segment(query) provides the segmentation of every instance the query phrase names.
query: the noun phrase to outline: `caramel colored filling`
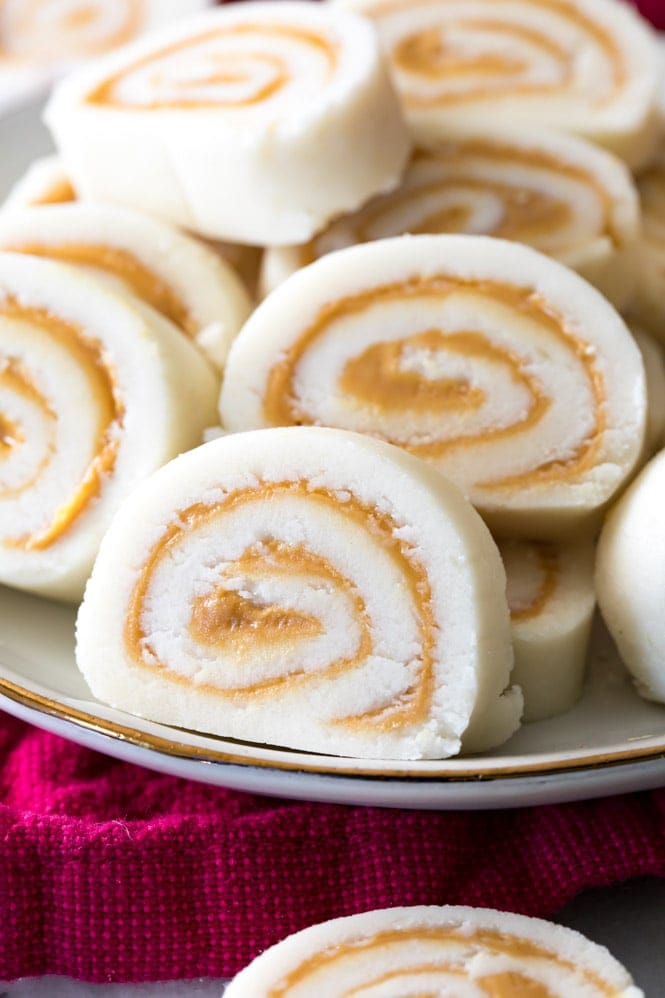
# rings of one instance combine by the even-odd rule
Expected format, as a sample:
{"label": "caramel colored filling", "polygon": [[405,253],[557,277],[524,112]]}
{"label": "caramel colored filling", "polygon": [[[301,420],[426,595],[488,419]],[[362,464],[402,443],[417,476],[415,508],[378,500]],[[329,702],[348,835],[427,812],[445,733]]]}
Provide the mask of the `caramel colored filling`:
{"label": "caramel colored filling", "polygon": [[55,204],[69,203],[77,200],[77,195],[71,183],[68,179],[63,179],[55,183],[30,202],[33,207]]}
{"label": "caramel colored filling", "polygon": [[[95,24],[104,13],[99,9],[104,3],[80,3],[72,9],[65,8],[54,29],[58,40],[58,57],[63,58],[69,55],[94,55],[126,44],[139,33],[143,25],[144,5],[143,0],[113,0],[114,6],[121,10],[122,16],[114,30],[102,37],[95,38]],[[0,41],[0,58],[4,55],[9,46],[29,58],[43,58],[53,62],[54,53],[52,39],[39,18],[44,6],[43,0],[23,0],[17,7],[17,13],[12,12],[7,28],[8,44],[6,49]]]}
{"label": "caramel colored filling", "polygon": [[[528,962],[532,960],[547,961],[562,969],[576,973],[581,981],[593,986],[609,998],[619,998],[620,992],[589,970],[579,967],[543,946],[529,940],[490,930],[478,929],[473,933],[463,933],[453,927],[426,927],[421,928],[386,930],[371,936],[352,939],[315,953],[282,977],[280,981],[267,992],[266,998],[287,998],[291,990],[297,987],[303,988],[311,977],[313,988],[316,984],[316,975],[323,971],[342,974],[345,960],[356,964],[360,955],[373,959],[389,956],[392,948],[431,943],[447,944],[452,943],[462,945],[470,956],[473,952],[484,952],[494,955],[504,955],[525,963],[523,971],[502,973],[475,980],[490,998],[553,998],[549,990],[529,976]],[[366,988],[403,974],[430,973],[440,971],[464,975],[464,966],[455,963],[444,949],[440,959],[422,966],[405,956],[403,969],[386,973],[340,994],[340,998],[351,998],[362,993]]]}
{"label": "caramel colored filling", "polygon": [[[496,282],[467,280],[440,275],[427,278],[415,278],[369,289],[324,305],[314,319],[268,373],[263,406],[266,424],[276,426],[316,424],[316,415],[304,411],[297,400],[294,385],[297,368],[307,351],[326,335],[333,322],[359,315],[378,304],[446,297],[463,289],[506,305],[516,313],[534,321],[572,352],[586,375],[594,402],[593,428],[566,459],[545,461],[530,470],[489,482],[478,482],[477,486],[488,489],[528,487],[578,478],[594,464],[606,427],[604,379],[587,344],[568,329],[563,319],[534,291]],[[476,433],[409,444],[384,434],[384,439],[426,459],[441,459],[452,450],[514,437],[537,426],[551,404],[525,359],[505,347],[493,344],[484,334],[475,332],[448,334],[435,329],[417,335],[427,337],[438,349],[506,365],[515,384],[526,390],[531,401],[525,414],[509,425],[492,427]],[[404,409],[406,397],[416,398],[412,379],[398,369],[399,358],[414,338],[376,344],[358,358],[349,359],[340,380],[340,392],[388,411],[396,407],[391,400],[396,388],[401,395],[398,404]],[[467,385],[461,393],[459,380],[438,379],[426,385],[416,408],[441,412],[453,404],[477,406],[479,399]],[[432,402],[437,391],[441,402]]]}
{"label": "caramel colored filling", "polygon": [[[323,558],[300,547],[292,547],[270,539],[248,550],[225,571],[228,576],[278,574],[317,579],[343,590],[351,599],[360,637],[355,655],[333,662],[316,673],[294,670],[272,680],[228,688],[198,683],[177,674],[159,659],[144,627],[145,607],[154,573],[194,532],[211,523],[223,523],[224,515],[251,502],[264,503],[278,501],[280,497],[298,496],[348,519],[367,530],[396,563],[418,622],[420,652],[416,675],[401,695],[376,709],[330,722],[352,728],[398,730],[423,721],[430,713],[434,689],[435,619],[427,570],[418,559],[414,548],[399,536],[399,525],[388,515],[352,496],[344,503],[326,489],[312,488],[304,481],[262,484],[259,488],[238,490],[212,506],[197,504],[179,512],[151,552],[135,586],[128,606],[124,636],[127,653],[138,666],[163,671],[169,680],[237,701],[279,693],[280,689],[320,682],[358,668],[366,661],[373,648],[371,625],[363,598],[354,585]],[[217,590],[194,602],[189,631],[197,638],[201,633],[205,644],[227,647],[242,654],[263,608],[273,624],[268,638],[278,655],[282,638],[278,624],[287,620],[286,642],[293,639],[295,629],[298,638],[313,636],[298,630],[313,628],[315,623],[294,617],[291,608],[242,605],[236,598],[227,603],[227,596]]]}
{"label": "caramel colored filling", "polygon": [[197,326],[191,316],[187,307],[170,285],[129,251],[111,245],[68,243],[57,244],[35,243],[22,243],[17,245],[4,247],[9,251],[56,260],[72,264],[95,267],[120,279],[134,294],[172,322],[182,331],[192,338],[197,331]]}
{"label": "caramel colored filling", "polygon": [[[303,27],[276,23],[237,24],[223,29],[217,29],[173,44],[147,56],[102,82],[87,97],[88,103],[139,110],[229,107],[253,105],[267,99],[290,82],[293,77],[288,60],[254,48],[262,36],[283,38],[315,49],[326,61],[330,77],[337,66],[337,48],[333,41],[322,34]],[[208,99],[182,97],[171,99],[151,99],[139,102],[126,102],[116,93],[120,83],[134,73],[188,49],[213,41],[244,35],[250,36],[250,48],[245,52],[217,53],[209,60],[211,67],[207,76],[201,75],[189,83],[178,82],[178,86],[184,91],[193,86],[222,85],[230,83],[252,83],[252,77],[239,69],[240,60],[258,62],[270,66],[273,76],[266,84],[257,84],[246,98],[224,97],[222,93]],[[162,80],[158,74],[155,79],[158,84]]]}
{"label": "caramel colored filling", "polygon": [[555,548],[545,543],[532,543],[532,547],[537,555],[541,577],[540,584],[532,599],[525,605],[510,608],[512,622],[520,622],[534,618],[540,615],[545,609],[555,592],[560,572],[559,559]]}
{"label": "caramel colored filling", "polygon": [[[573,76],[572,72],[577,53],[585,41],[600,48],[612,72],[612,96],[625,85],[628,75],[623,54],[617,41],[603,25],[566,0],[522,0],[524,23],[492,17],[502,0],[484,0],[488,17],[466,18],[447,22],[443,20],[397,40],[391,55],[395,67],[405,74],[444,84],[436,93],[420,94],[407,89],[404,98],[410,106],[438,106],[507,96],[555,93],[570,86]],[[458,48],[445,38],[449,29],[466,30],[475,34],[485,32],[494,39],[498,35],[516,42],[515,56],[490,51],[469,51],[468,47]],[[532,11],[542,11],[559,16],[568,29],[574,28],[581,37],[578,44],[565,48],[555,42],[544,30],[526,23]],[[532,56],[527,49],[539,51],[556,62],[559,68],[559,81],[533,83],[526,78]],[[405,8],[405,0],[379,0],[368,13],[378,19]],[[445,89],[447,80],[458,80],[465,76],[480,77],[479,83],[463,90]],[[445,0],[419,0],[417,7],[431,5],[445,13]]]}
{"label": "caramel colored filling", "polygon": [[[380,230],[383,238],[391,235],[436,233],[463,233],[469,231],[469,222],[473,215],[473,200],[465,200],[464,191],[480,195],[491,194],[501,203],[502,212],[498,223],[485,230],[485,234],[539,246],[544,238],[565,230],[574,217],[571,205],[560,197],[501,180],[471,176],[470,171],[474,164],[503,170],[513,168],[551,172],[554,178],[563,177],[584,185],[603,207],[603,225],[588,236],[606,236],[618,248],[623,241],[615,226],[612,196],[592,173],[542,150],[513,147],[485,140],[474,140],[442,144],[437,152],[415,151],[402,188],[372,200],[364,208],[332,225],[330,232],[340,226],[343,233],[348,232],[353,243],[370,242],[379,237],[373,234]],[[421,162],[440,165],[444,175],[409,186],[410,174]],[[322,237],[318,236],[299,250],[300,264],[304,266],[324,254]],[[424,201],[458,191],[461,186],[460,202],[434,211],[424,208]],[[410,210],[412,221],[405,227],[389,223],[390,215]]]}
{"label": "caramel colored filling", "polygon": [[[0,369],[0,386],[12,395],[20,397],[40,412],[44,421],[51,428],[44,457],[38,463],[32,474],[25,480],[12,487],[0,487],[0,497],[5,499],[17,496],[32,487],[50,461],[55,449],[55,425],[57,418],[44,396],[35,384],[25,366],[15,358],[3,359]],[[0,460],[8,458],[20,445],[25,443],[25,436],[19,424],[5,414],[0,414]]]}
{"label": "caramel colored filling", "polygon": [[[74,492],[57,509],[49,525],[28,535],[4,540],[4,545],[31,550],[44,550],[56,542],[70,529],[101,491],[104,478],[112,472],[116,461],[119,444],[118,429],[122,426],[124,407],[100,342],[86,335],[80,327],[57,316],[47,310],[23,305],[15,299],[8,298],[0,303],[0,318],[4,317],[33,325],[44,331],[49,338],[57,341],[74,357],[87,379],[96,404],[97,416],[97,429],[92,458],[81,481]],[[58,418],[43,399],[39,404],[44,407],[54,421]]]}

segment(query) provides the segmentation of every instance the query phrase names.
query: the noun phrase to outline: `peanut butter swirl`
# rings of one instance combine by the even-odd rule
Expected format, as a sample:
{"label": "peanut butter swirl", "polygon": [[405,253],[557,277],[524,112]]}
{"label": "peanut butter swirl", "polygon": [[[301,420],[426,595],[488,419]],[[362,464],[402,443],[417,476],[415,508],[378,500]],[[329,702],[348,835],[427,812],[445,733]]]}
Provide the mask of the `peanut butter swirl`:
{"label": "peanut butter swirl", "polygon": [[[124,413],[124,405],[102,344],[73,322],[63,319],[47,309],[28,306],[11,297],[0,300],[0,317],[29,324],[57,343],[75,359],[87,381],[96,404],[97,427],[92,457],[77,488],[60,503],[48,522],[19,537],[3,538],[4,545],[34,551],[48,549],[66,533],[100,493],[106,476],[113,472],[117,456]],[[40,411],[48,430],[44,456],[28,481],[0,489],[0,498],[15,495],[35,485],[50,462],[58,445],[57,436],[58,417],[24,365],[10,357],[4,359],[0,380],[0,386],[29,399]],[[20,446],[25,440],[20,427],[8,429],[12,421],[4,418],[3,446],[0,450],[0,461],[14,447]]]}
{"label": "peanut butter swirl", "polygon": [[258,580],[281,575],[301,579],[303,585],[324,585],[344,593],[351,605],[358,632],[358,644],[353,655],[329,663],[314,673],[296,669],[264,681],[226,681],[223,685],[197,683],[179,674],[159,659],[145,625],[145,613],[153,579],[162,564],[186,548],[189,539],[203,527],[213,524],[223,527],[224,517],[235,510],[255,504],[275,503],[286,497],[296,497],[361,526],[392,559],[400,574],[417,623],[420,651],[404,690],[375,709],[336,719],[328,723],[356,729],[400,731],[429,717],[435,685],[435,645],[437,632],[429,576],[414,547],[400,535],[400,525],[389,515],[349,494],[343,501],[332,492],[303,481],[265,482],[233,492],[211,505],[197,503],[179,512],[153,548],[141,571],[128,606],[124,636],[126,652],[137,666],[165,674],[171,682],[196,685],[197,689],[241,703],[278,694],[280,690],[316,684],[359,668],[373,652],[373,627],[364,598],[355,584],[322,556],[299,545],[289,545],[269,537],[251,546],[225,569],[217,586],[193,599],[189,628],[190,636],[200,644],[230,653],[233,659],[242,659],[258,648],[282,657],[292,644],[318,635],[322,629],[320,620],[293,607],[273,605],[232,587],[231,578],[238,574]]}
{"label": "peanut butter swirl", "polygon": [[137,35],[143,26],[145,14],[144,0],[80,0],[71,3],[64,0],[26,0],[13,4],[0,0],[0,14],[3,18],[3,34],[0,38],[0,60],[13,57],[52,62],[56,53],[58,59],[97,55],[124,44]]}
{"label": "peanut butter swirl", "polygon": [[539,616],[546,608],[556,590],[560,574],[559,558],[555,547],[545,543],[531,542],[530,547],[536,558],[540,575],[540,583],[529,601],[510,606],[511,620],[515,622],[522,622]]}
{"label": "peanut butter swirl", "polygon": [[[529,962],[546,965],[576,974],[580,983],[594,988],[598,994],[612,998],[619,998],[621,992],[588,969],[580,967],[544,946],[520,937],[480,928],[468,933],[452,927],[421,926],[408,929],[384,930],[371,935],[351,939],[315,953],[284,975],[280,982],[266,992],[268,998],[287,998],[297,989],[302,994],[310,981],[315,989],[318,975],[325,973],[343,975],[346,966],[351,967],[363,957],[395,963],[401,952],[402,964],[384,972],[368,972],[368,977],[362,984],[340,991],[340,998],[360,998],[371,988],[404,976],[409,979],[412,988],[417,986],[418,975],[444,973],[470,980],[464,964],[475,952],[506,956],[522,963],[524,968],[473,978],[474,982],[488,998],[557,998],[557,993],[553,992],[529,972]],[[432,950],[432,957],[415,957],[409,947],[426,947]],[[409,990],[420,998],[429,998],[430,992]],[[447,951],[462,948],[461,954]],[[435,953],[435,947],[440,947],[440,953]]]}
{"label": "peanut butter swirl", "polygon": [[[230,109],[255,106],[269,101],[297,79],[299,70],[288,50],[295,45],[316,56],[322,68],[324,80],[330,80],[338,67],[337,43],[324,32],[293,24],[254,22],[249,21],[207,31],[171,44],[138,60],[102,82],[87,95],[88,102],[99,106],[147,111],[170,109]],[[131,99],[126,97],[126,88],[134,85],[135,91]]]}
{"label": "peanut butter swirl", "polygon": [[194,337],[199,329],[188,308],[172,286],[144,263],[132,252],[109,244],[79,243],[44,243],[28,242],[3,247],[8,251],[36,256],[72,264],[93,267],[120,279],[134,294],[176,325],[180,330],[190,337]]}
{"label": "peanut butter swirl", "polygon": [[[412,30],[405,29],[390,37],[389,52],[407,108],[445,107],[486,100],[495,101],[505,97],[551,95],[580,92],[582,99],[599,107],[614,99],[626,84],[628,72],[621,46],[603,22],[566,0],[517,0],[506,9],[500,0],[483,0],[459,16],[460,5],[441,0],[417,0],[416,9],[431,11],[431,18]],[[585,47],[600,54],[607,74],[606,81],[580,82],[577,66],[579,51]],[[378,21],[380,30],[393,17],[414,8],[403,0],[380,0],[365,11]],[[549,73],[540,72],[543,66],[549,67]]]}
{"label": "peanut butter swirl", "polygon": [[[426,459],[441,459],[455,450],[512,438],[538,427],[552,402],[526,358],[504,343],[491,341],[488,335],[479,331],[447,332],[443,329],[430,329],[401,339],[377,342],[347,361],[338,382],[339,395],[348,404],[379,412],[404,411],[432,413],[433,417],[429,438],[406,440],[388,436],[375,427],[371,433]],[[445,299],[459,291],[472,293],[482,310],[483,300],[502,303],[517,314],[532,320],[574,357],[585,378],[593,402],[592,427],[566,456],[542,461],[529,470],[475,483],[482,489],[511,489],[577,480],[593,465],[600,450],[607,424],[605,384],[594,351],[566,325],[565,320],[534,290],[488,280],[466,280],[441,274],[428,277],[416,277],[359,292],[326,304],[269,370],[263,401],[265,425],[280,426],[318,424],[318,415],[299,401],[295,379],[304,356],[336,326],[339,337],[340,321],[368,313],[373,306]],[[403,368],[402,358],[406,350],[416,347],[489,362],[503,369],[513,383],[524,391],[529,401],[526,410],[504,425],[490,426],[476,433],[446,429],[446,411],[472,412],[484,403],[484,391],[467,379],[426,378]]]}
{"label": "peanut butter swirl", "polygon": [[[340,219],[299,251],[301,267],[333,249],[401,234],[454,233],[484,234],[525,243],[552,255],[561,254],[576,246],[582,229],[582,239],[607,238],[617,249],[625,242],[617,228],[612,196],[603,182],[592,170],[565,160],[546,150],[487,139],[475,138],[456,142],[442,143],[436,150],[415,152],[398,190],[374,199],[354,214]],[[579,203],[571,202],[566,185],[571,181],[587,195],[588,203],[600,206],[600,219],[581,220]],[[507,179],[508,171],[515,171],[515,181]],[[492,210],[484,214],[482,210],[488,204]]]}

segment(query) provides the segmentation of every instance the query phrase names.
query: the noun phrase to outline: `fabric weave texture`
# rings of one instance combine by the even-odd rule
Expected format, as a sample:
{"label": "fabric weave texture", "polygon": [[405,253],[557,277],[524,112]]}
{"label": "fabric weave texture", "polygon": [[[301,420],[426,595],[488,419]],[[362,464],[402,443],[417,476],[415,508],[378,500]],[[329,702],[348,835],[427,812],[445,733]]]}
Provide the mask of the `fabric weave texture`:
{"label": "fabric weave texture", "polygon": [[580,891],[643,875],[665,876],[665,791],[565,805],[495,812],[421,812],[301,803],[256,797],[169,777],[112,759],[0,714],[0,980],[51,973],[92,981],[142,981],[231,976],[267,946],[313,922],[379,907],[431,903],[473,904],[544,916],[553,914]]}

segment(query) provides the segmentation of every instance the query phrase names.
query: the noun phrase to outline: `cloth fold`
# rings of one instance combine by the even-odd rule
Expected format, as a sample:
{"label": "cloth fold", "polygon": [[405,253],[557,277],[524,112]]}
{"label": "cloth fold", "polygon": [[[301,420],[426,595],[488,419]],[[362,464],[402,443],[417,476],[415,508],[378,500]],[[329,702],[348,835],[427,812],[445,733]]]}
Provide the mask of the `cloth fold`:
{"label": "cloth fold", "polygon": [[0,714],[0,980],[52,973],[100,983],[232,976],[264,948],[313,922],[383,906],[434,903],[486,905],[534,915],[550,916],[582,890],[645,875],[665,876],[665,790],[581,803],[498,812],[414,812],[292,802],[256,797],[172,778],[103,756]]}

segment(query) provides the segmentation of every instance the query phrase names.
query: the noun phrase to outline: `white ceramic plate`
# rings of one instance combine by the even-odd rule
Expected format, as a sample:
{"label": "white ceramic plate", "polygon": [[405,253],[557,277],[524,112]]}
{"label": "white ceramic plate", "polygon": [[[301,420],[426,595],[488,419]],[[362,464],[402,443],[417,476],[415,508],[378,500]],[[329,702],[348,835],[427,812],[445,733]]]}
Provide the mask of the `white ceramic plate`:
{"label": "white ceramic plate", "polygon": [[[665,709],[638,699],[602,627],[597,629],[588,684],[583,698],[574,710],[559,718],[526,726],[497,753],[487,756],[423,763],[388,763],[321,756],[241,743],[197,734],[138,719],[126,713],[106,707],[92,697],[74,663],[74,610],[0,588],[0,707],[21,718],[103,752],[162,771],[226,787],[279,796],[344,803],[437,809],[506,807],[586,798],[665,785]],[[49,150],[48,138],[40,125],[37,109],[29,108],[0,120],[0,195],[21,172],[32,158]]]}

